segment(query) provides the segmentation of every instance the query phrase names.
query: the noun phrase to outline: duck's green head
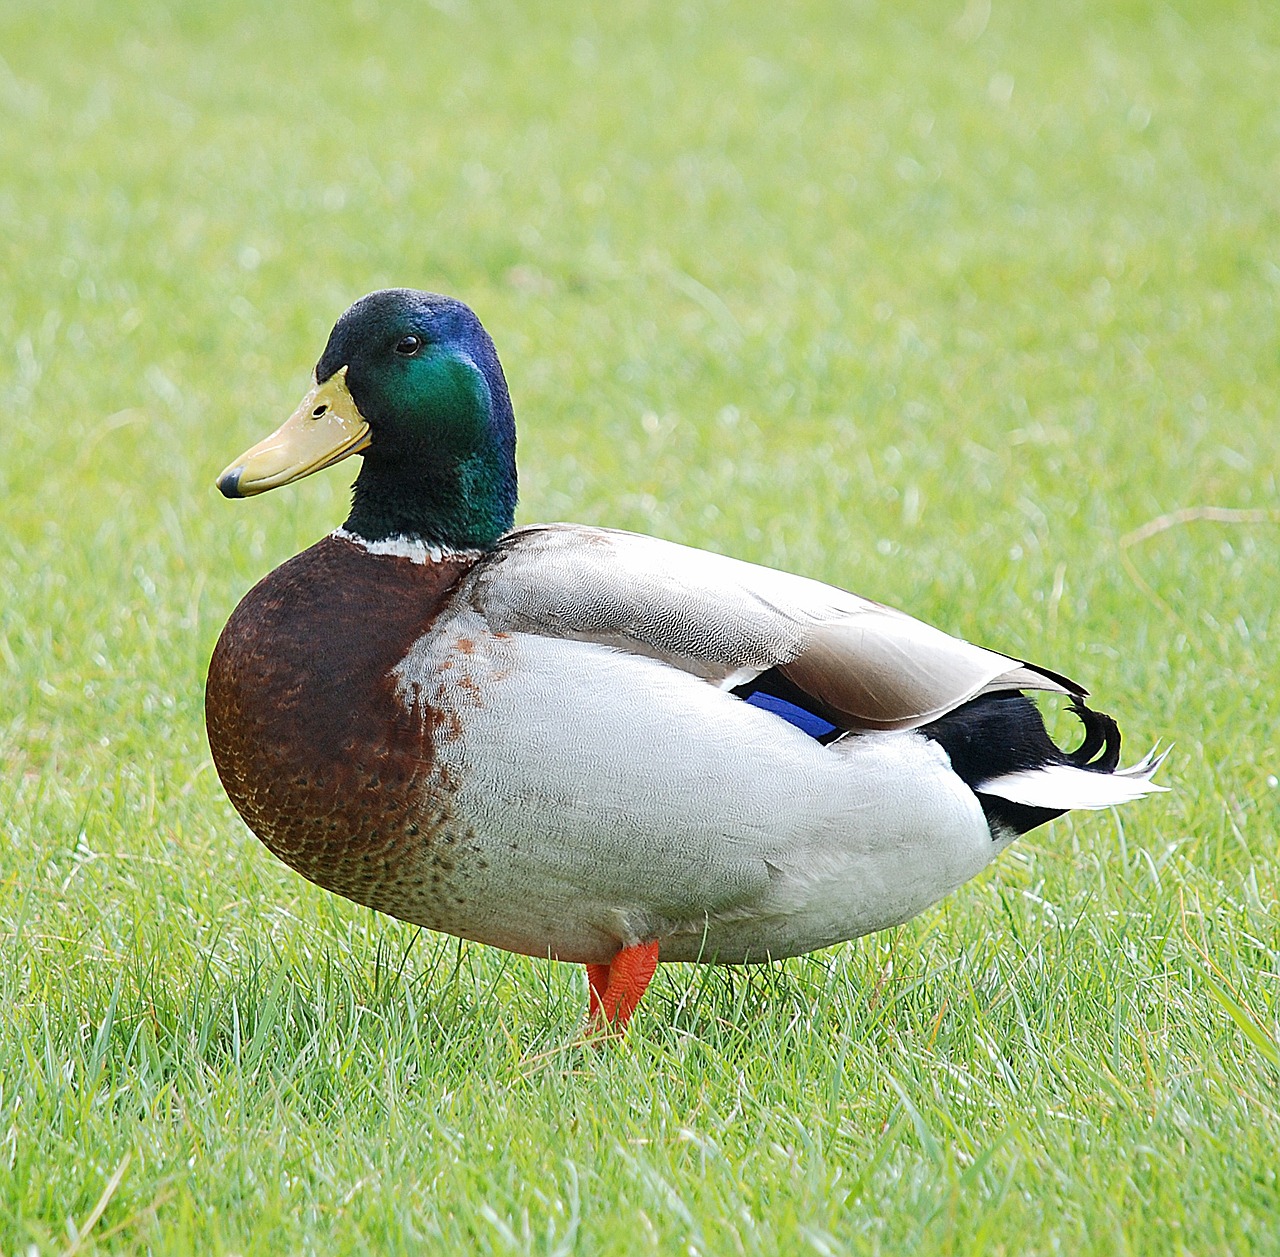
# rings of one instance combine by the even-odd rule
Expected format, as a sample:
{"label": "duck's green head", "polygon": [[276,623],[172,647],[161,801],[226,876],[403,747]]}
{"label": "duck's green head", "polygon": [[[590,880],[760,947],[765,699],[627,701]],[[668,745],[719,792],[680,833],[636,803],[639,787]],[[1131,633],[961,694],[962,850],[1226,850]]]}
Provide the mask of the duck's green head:
{"label": "duck's green head", "polygon": [[491,547],[512,526],[517,495],[514,418],[506,383],[492,340],[470,308],[454,299],[407,288],[375,292],[354,303],[338,320],[315,370],[315,383],[286,424],[223,470],[217,484],[226,497],[247,497],[291,482],[358,452],[363,458],[346,529],[371,542],[400,537],[456,549]]}

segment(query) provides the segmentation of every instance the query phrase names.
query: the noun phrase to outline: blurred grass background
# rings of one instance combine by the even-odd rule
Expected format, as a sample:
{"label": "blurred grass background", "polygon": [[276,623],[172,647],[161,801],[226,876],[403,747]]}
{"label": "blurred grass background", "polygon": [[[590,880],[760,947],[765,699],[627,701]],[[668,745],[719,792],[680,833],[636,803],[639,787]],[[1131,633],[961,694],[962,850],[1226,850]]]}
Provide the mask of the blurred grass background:
{"label": "blurred grass background", "polygon": [[[0,1250],[190,1252],[1231,1252],[1280,1250],[1280,918],[1276,717],[1277,384],[1280,380],[1280,10],[1265,2],[698,2],[191,4],[65,2],[0,11],[0,667],[0,999]],[[571,1046],[585,1000],[580,972],[431,937],[322,894],[273,861],[232,814],[209,765],[200,711],[204,671],[218,629],[251,582],[343,519],[350,465],[258,502],[224,503],[211,478],[293,408],[335,317],[358,295],[386,284],[434,288],[468,300],[496,337],[521,423],[522,520],[566,518],[642,530],[829,580],[1084,680],[1139,750],[1172,739],[1171,796],[1038,830],[976,884],[900,930],[761,972],[663,969],[626,1047],[585,1056]],[[1228,511],[1147,531],[1150,521],[1196,506]]]}

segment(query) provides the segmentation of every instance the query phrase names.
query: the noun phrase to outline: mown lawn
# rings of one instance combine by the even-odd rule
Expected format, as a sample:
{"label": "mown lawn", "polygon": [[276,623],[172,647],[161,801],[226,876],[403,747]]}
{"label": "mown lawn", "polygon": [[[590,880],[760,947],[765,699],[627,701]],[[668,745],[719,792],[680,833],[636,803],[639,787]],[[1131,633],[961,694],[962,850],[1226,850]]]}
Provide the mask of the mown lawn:
{"label": "mown lawn", "polygon": [[[0,1001],[0,1252],[1229,1253],[1280,1251],[1280,813],[1277,421],[1280,363],[1280,9],[1265,0],[742,4],[707,2],[187,4],[57,0],[0,9]],[[1130,758],[1164,738],[1172,794],[1039,830],[946,904],[888,934],[755,972],[664,967],[626,1043],[598,1053],[573,1046],[586,998],[582,972],[421,933],[315,890],[270,857],[232,813],[209,763],[200,703],[215,634],[253,580],[342,520],[351,464],[255,502],[223,502],[212,476],[292,409],[335,316],[359,294],[390,283],[435,288],[469,300],[498,340],[521,421],[522,520],[570,518],[648,531],[853,587],[984,643],[1079,676],[1123,723]]]}

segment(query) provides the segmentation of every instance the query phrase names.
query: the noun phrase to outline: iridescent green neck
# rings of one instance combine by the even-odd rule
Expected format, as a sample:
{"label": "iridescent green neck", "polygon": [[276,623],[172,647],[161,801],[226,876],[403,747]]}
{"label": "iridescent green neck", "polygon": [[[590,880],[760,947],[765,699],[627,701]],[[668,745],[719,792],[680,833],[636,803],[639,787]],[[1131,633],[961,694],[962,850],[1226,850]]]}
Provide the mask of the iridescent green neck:
{"label": "iridescent green neck", "polygon": [[457,463],[386,467],[367,457],[353,488],[353,505],[344,529],[370,542],[402,537],[450,549],[482,549],[491,547],[514,525],[514,503],[506,490],[510,480],[500,460],[478,453]]}
{"label": "iridescent green neck", "polygon": [[454,347],[437,346],[397,374],[385,373],[360,397],[355,392],[360,382],[349,377],[362,411],[370,421],[375,435],[353,489],[353,507],[345,529],[370,542],[402,537],[451,549],[491,548],[513,525],[516,500],[515,439],[514,418],[502,374],[482,371],[470,355],[459,354]]}

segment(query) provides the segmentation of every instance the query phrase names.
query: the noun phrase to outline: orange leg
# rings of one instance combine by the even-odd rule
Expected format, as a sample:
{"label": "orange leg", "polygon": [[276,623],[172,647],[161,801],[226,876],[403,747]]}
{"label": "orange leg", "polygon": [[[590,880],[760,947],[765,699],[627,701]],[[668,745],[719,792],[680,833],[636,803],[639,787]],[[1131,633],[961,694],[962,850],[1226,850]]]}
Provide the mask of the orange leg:
{"label": "orange leg", "polygon": [[603,964],[585,964],[589,986],[589,1002],[588,1017],[591,1024],[598,1024],[603,1018],[602,997],[608,985],[610,966],[607,962]]}
{"label": "orange leg", "polygon": [[658,962],[659,943],[655,941],[622,949],[609,964],[586,964],[589,987],[589,1019],[593,1031],[624,1030],[653,976]]}

